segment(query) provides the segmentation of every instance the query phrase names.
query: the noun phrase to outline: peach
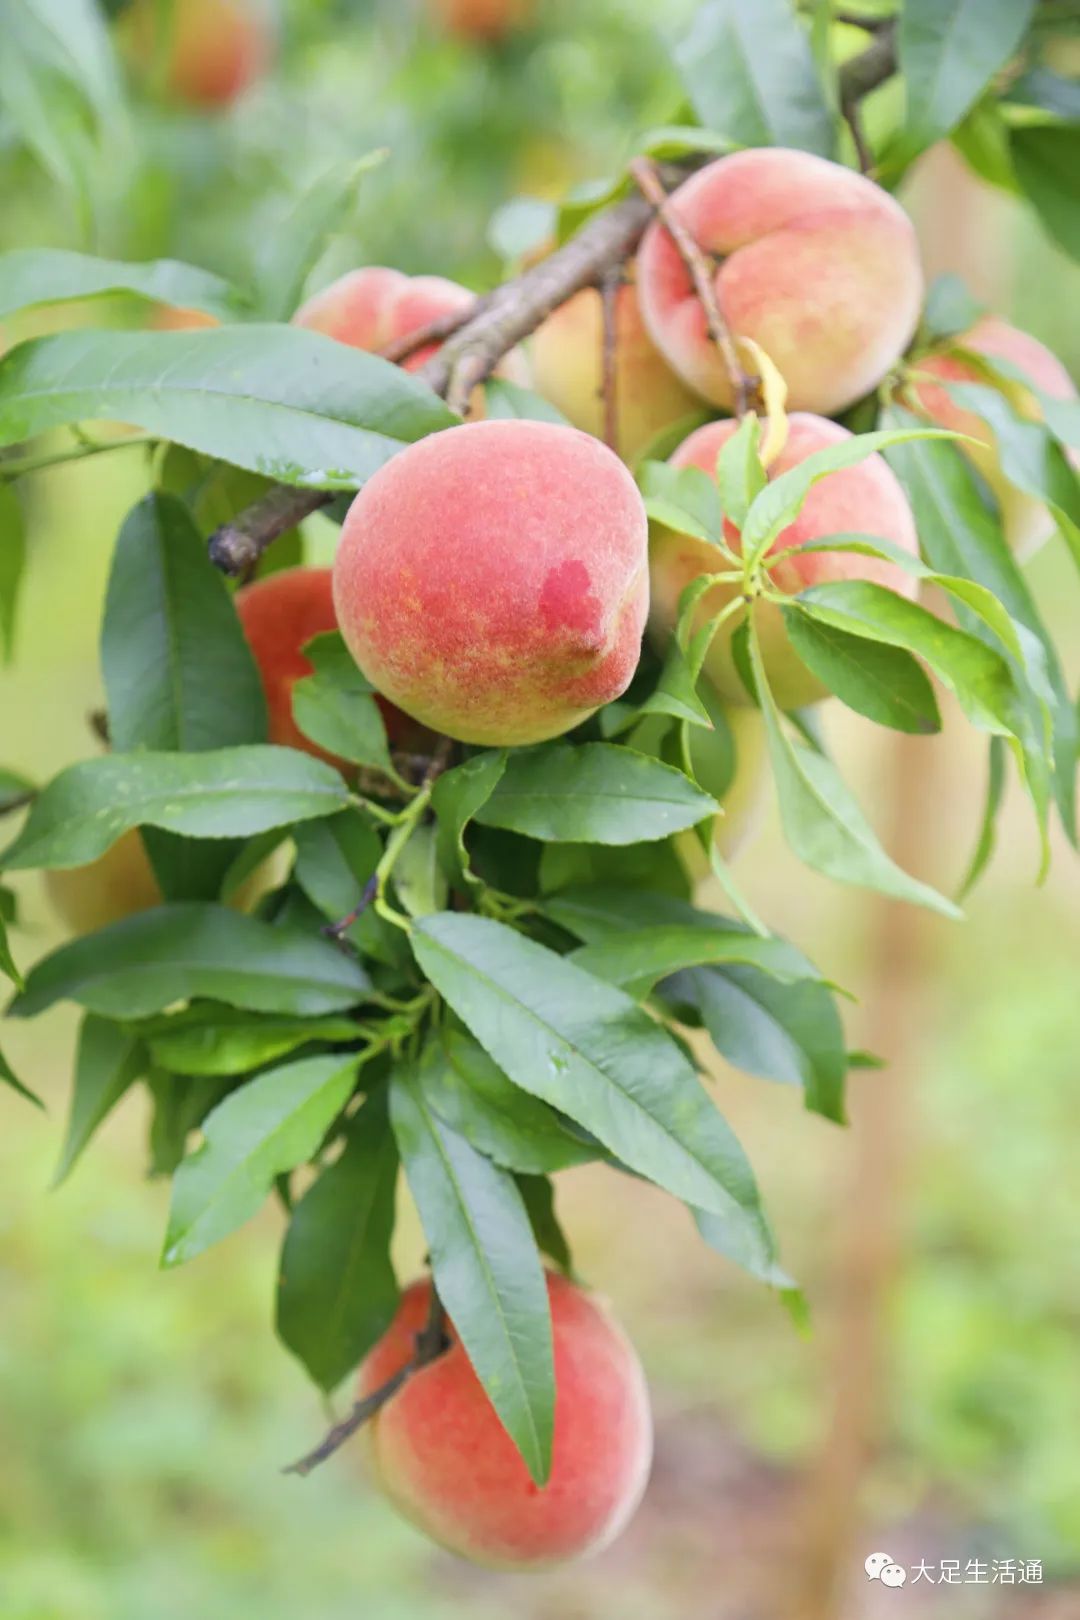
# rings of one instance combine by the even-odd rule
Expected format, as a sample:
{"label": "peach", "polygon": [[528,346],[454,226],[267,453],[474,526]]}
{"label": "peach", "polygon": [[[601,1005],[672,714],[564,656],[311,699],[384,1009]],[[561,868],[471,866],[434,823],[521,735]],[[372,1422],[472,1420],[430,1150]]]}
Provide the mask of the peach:
{"label": "peach", "polygon": [[[671,205],[704,251],[716,261],[715,288],[719,309],[734,334],[755,340],[771,357],[787,382],[789,407],[828,415],[843,409],[878,385],[906,347],[918,321],[923,284],[914,229],[895,199],[862,175],[815,155],[779,147],[738,152],[709,164],[672,193]],[[657,346],[685,382],[719,407],[732,408],[731,385],[685,266],[667,229],[656,220],[645,235],[637,263],[642,316]]]}
{"label": "peach", "polygon": [[[339,628],[333,602],[331,569],[298,567],[273,573],[238,590],[234,602],[261,677],[268,707],[270,742],[306,751],[346,769],[346,763],[325,753],[301,732],[292,715],[292,694],[296,682],[314,671],[301,649],[314,636]],[[417,730],[392,704],[377,696],[391,743],[413,737]]]}
{"label": "peach", "polygon": [[[560,1275],[548,1273],[547,1282],[552,1317],[556,1394],[552,1471],[547,1485],[537,1488],[496,1414],[450,1324],[450,1349],[413,1375],[370,1422],[368,1437],[376,1478],[387,1496],[411,1522],[444,1546],[478,1563],[509,1569],[541,1568],[576,1558],[608,1545],[628,1523],[644,1492],[652,1457],[652,1420],[643,1370],[630,1342],[598,1300]],[[357,1394],[361,1399],[383,1384],[411,1358],[429,1309],[430,1283],[424,1279],[404,1291],[394,1323],[361,1367]]]}
{"label": "peach", "polygon": [[[1006,538],[1011,548],[1022,557],[1029,556],[1054,531],[1054,520],[1044,504],[1015,487],[1004,474],[990,429],[978,415],[958,405],[942,387],[919,380],[925,372],[949,382],[967,382],[995,386],[1020,416],[1032,421],[1042,421],[1042,410],[1034,393],[1012,378],[993,381],[958,356],[942,353],[925,356],[914,363],[913,393],[920,410],[938,426],[960,432],[979,442],[959,446],[987,483],[999,505]],[[956,341],[958,345],[985,356],[991,364],[999,358],[1019,367],[1039,389],[1056,400],[1075,400],[1078,395],[1068,371],[1056,357],[1036,339],[996,317],[984,317]]]}
{"label": "peach", "polygon": [[[917,556],[918,544],[913,516],[901,486],[882,456],[875,454],[855,466],[827,475],[812,487],[796,520],[778,536],[770,550],[777,553],[838,532],[883,537]],[[665,641],[677,622],[679,597],[684,587],[703,573],[723,570],[717,550],[702,540],[657,527],[650,546],[652,633]],[[916,595],[916,581],[897,564],[853,552],[797,552],[767,570],[772,587],[792,595],[821,582],[858,578],[883,585],[910,599]],[[822,699],[828,691],[803,664],[789,644],[779,605],[760,600],[754,610],[769,684],[779,706],[792,709]],[[770,467],[770,478],[781,475],[814,453],[852,437],[841,425],[813,415],[797,412],[790,417],[787,445]],[[732,659],[731,638],[744,616],[737,613],[720,628],[706,657],[704,669],[725,701],[741,705],[750,701]],[[691,435],[670,459],[675,466],[697,466],[713,475],[721,447],[739,424],[726,420],[706,425]],[[695,615],[695,628],[717,614],[740,590],[739,582],[720,582],[705,594]],[[737,552],[740,543],[738,531],[725,523],[727,541]]]}
{"label": "peach", "polygon": [[120,31],[133,64],[145,78],[155,75],[159,49],[165,49],[165,87],[176,100],[198,108],[226,108],[269,70],[275,50],[275,31],[264,0],[175,0],[169,17],[170,35],[162,42],[158,32],[163,14],[158,0],[136,0],[123,17]]}
{"label": "peach", "polygon": [[[376,353],[433,321],[469,309],[476,296],[458,283],[434,275],[411,277],[391,267],[370,266],[347,273],[308,300],[293,316],[293,323],[320,332],[359,349]],[[530,372],[521,351],[513,351],[500,362],[495,374],[524,386],[530,382]],[[416,372],[436,351],[439,343],[427,343],[400,362],[407,371]],[[483,391],[474,391],[470,413],[475,419],[483,416]]]}
{"label": "peach", "polygon": [[[693,768],[699,784],[720,803],[722,812],[713,822],[713,840],[723,860],[733,860],[758,831],[766,803],[769,774],[767,766],[767,744],[764,721],[757,708],[725,708],[707,678],[699,684],[699,695],[714,718],[715,730],[690,727],[689,742]],[[675,843],[692,878],[704,878],[712,868],[694,832],[679,833]]]}
{"label": "peach", "polygon": [[393,703],[423,723],[460,741],[493,745],[534,743],[564,733],[625,690],[636,667],[648,602],[647,523],[640,495],[627,469],[606,446],[573,428],[518,418],[461,425],[429,436],[401,451],[364,485],[345,519],[334,567],[334,600],[342,633],[361,670]]}
{"label": "peach", "polygon": [[528,23],[532,10],[532,0],[430,0],[431,7],[437,19],[446,31],[458,37],[484,42],[497,42]]}
{"label": "peach", "polygon": [[127,916],[161,904],[162,894],[138,830],[132,829],[126,833],[95,861],[80,867],[45,871],[44,879],[47,895],[56,913],[73,933],[80,935],[95,931]]}
{"label": "peach", "polygon": [[[615,300],[614,333],[615,392],[617,428],[615,449],[630,464],[659,433],[703,408],[701,400],[672,371],[651,340],[642,320],[635,287],[628,281],[618,288]],[[552,313],[534,334],[530,351],[536,389],[577,427],[598,437],[604,437],[603,360],[603,314],[601,294],[593,289],[584,289]]]}

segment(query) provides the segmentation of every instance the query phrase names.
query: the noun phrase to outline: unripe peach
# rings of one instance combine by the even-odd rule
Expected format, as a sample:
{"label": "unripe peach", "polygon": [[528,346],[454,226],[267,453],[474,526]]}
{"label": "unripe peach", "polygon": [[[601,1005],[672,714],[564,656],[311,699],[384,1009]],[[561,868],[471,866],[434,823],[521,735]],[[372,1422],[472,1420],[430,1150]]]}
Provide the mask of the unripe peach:
{"label": "unripe peach", "polygon": [[533,0],[429,0],[431,8],[441,25],[450,33],[460,37],[486,42],[496,42],[528,23],[533,7]]}
{"label": "unripe peach", "polygon": [[[914,331],[920,308],[923,283],[913,225],[893,198],[862,175],[807,152],[764,147],[736,153],[713,162],[685,182],[672,196],[671,205],[703,250],[717,261],[714,283],[719,308],[733,334],[753,339],[766,351],[786,379],[790,407],[828,414],[841,410],[875,387],[898,359]],[[645,322],[656,344],[684,381],[717,405],[732,408],[731,384],[688,272],[667,229],[657,220],[646,233],[638,260],[639,295]]]}
{"label": "unripe peach", "polygon": [[[410,276],[390,267],[370,266],[347,273],[309,299],[293,316],[293,324],[316,330],[350,346],[376,353],[439,319],[469,310],[476,296],[459,284],[440,276]],[[530,380],[530,371],[522,353],[516,349],[502,359],[494,374],[525,386]],[[404,369],[415,373],[437,350],[439,343],[426,343],[400,361]],[[471,402],[470,413],[475,420],[484,415],[483,390],[476,389]]]}
{"label": "unripe peach", "polygon": [[122,18],[121,33],[132,63],[145,77],[154,75],[160,48],[165,54],[165,87],[178,101],[200,108],[225,108],[268,72],[275,51],[275,31],[264,0],[175,0],[167,21],[171,31],[163,41],[159,34],[163,12],[158,0],[136,0]]}
{"label": "unripe peach", "polygon": [[[270,742],[306,751],[341,767],[346,763],[327,754],[301,732],[293,717],[292,699],[295,682],[313,673],[313,665],[301,650],[314,636],[339,629],[333,601],[332,572],[329,568],[298,567],[273,573],[240,589],[234,598],[237,612],[260,673],[268,709]],[[414,738],[419,730],[389,702],[377,697],[391,743]]]}
{"label": "unripe peach", "polygon": [[[769,551],[780,552],[832,534],[851,533],[881,537],[917,556],[918,542],[912,513],[899,482],[880,455],[875,454],[854,466],[825,476],[812,487],[795,521],[781,532]],[[715,548],[699,539],[657,527],[650,544],[651,628],[665,642],[677,622],[680,593],[702,573],[721,571],[724,565]],[[792,596],[819,582],[857,578],[883,585],[908,598],[915,598],[917,582],[896,563],[852,552],[796,552],[768,569],[771,586]],[[754,610],[767,676],[778,705],[793,709],[820,700],[828,691],[803,664],[788,641],[779,605],[760,600]],[[789,420],[788,442],[769,470],[770,478],[781,475],[814,453],[852,437],[841,425],[813,415],[796,413]],[[725,701],[742,705],[750,701],[732,659],[731,638],[744,615],[734,613],[713,639],[703,669]],[[677,467],[696,466],[714,475],[720,447],[737,430],[738,423],[727,420],[709,424],[693,433],[670,459]],[[739,582],[720,582],[705,594],[695,615],[695,628],[712,618],[740,591]],[[739,532],[726,522],[725,535],[733,549],[740,550]]]}
{"label": "unripe peach", "polygon": [[[690,727],[689,742],[692,764],[698,783],[720,803],[722,812],[713,822],[713,840],[724,861],[733,860],[759,829],[766,802],[769,778],[764,720],[756,707],[724,708],[707,678],[699,683],[699,694],[715,720],[715,730]],[[687,869],[694,880],[706,877],[712,867],[694,831],[679,834],[675,843]]]}
{"label": "unripe peach", "polygon": [[[942,386],[917,380],[912,385],[918,407],[938,426],[960,432],[979,442],[958,445],[985,480],[999,504],[1005,534],[1010,547],[1021,556],[1029,556],[1054,531],[1054,520],[1044,504],[1018,489],[1005,477],[992,432],[981,417],[957,404]],[[985,356],[990,363],[999,358],[1020,368],[1038,388],[1056,400],[1075,400],[1078,395],[1067,369],[1041,342],[997,317],[984,317],[956,341],[958,345]],[[956,355],[932,354],[919,359],[913,367],[918,379],[927,372],[946,381],[995,386],[1020,416],[1032,421],[1042,421],[1043,411],[1035,394],[1014,379],[993,380]],[[1071,459],[1080,464],[1075,451]]]}
{"label": "unripe peach", "polygon": [[81,867],[47,870],[44,874],[46,892],[54,909],[73,934],[83,935],[162,903],[162,894],[138,830],[127,832],[96,860]]}
{"label": "unripe peach", "polygon": [[[643,323],[634,286],[629,281],[618,288],[615,298],[614,335],[614,367],[617,435],[615,449],[629,464],[663,430],[701,410],[702,402],[671,369],[650,338]],[[576,426],[598,437],[604,437],[603,355],[604,327],[601,293],[593,289],[584,289],[552,313],[534,334],[530,351],[536,389]]]}
{"label": "unripe peach", "polygon": [[520,418],[469,424],[430,435],[397,454],[364,485],[346,517],[334,566],[334,599],[341,631],[356,661],[372,683],[409,715],[458,740],[492,745],[533,743],[561,734],[625,691],[636,666],[648,600],[647,525],[640,495],[624,465],[599,442],[572,428]]}
{"label": "unripe peach", "polygon": [[[407,1518],[444,1546],[478,1563],[509,1569],[543,1568],[602,1549],[623,1530],[639,1503],[648,1479],[652,1452],[652,1422],[644,1374],[631,1343],[598,1300],[562,1277],[547,1275],[553,1329],[556,1396],[552,1471],[547,1485],[537,1488],[500,1422],[451,1325],[449,1350],[413,1375],[372,1420],[369,1429],[370,1453],[379,1485]],[[430,1285],[425,1279],[405,1291],[392,1326],[361,1367],[357,1395],[362,1398],[381,1386],[412,1357],[429,1308]]]}

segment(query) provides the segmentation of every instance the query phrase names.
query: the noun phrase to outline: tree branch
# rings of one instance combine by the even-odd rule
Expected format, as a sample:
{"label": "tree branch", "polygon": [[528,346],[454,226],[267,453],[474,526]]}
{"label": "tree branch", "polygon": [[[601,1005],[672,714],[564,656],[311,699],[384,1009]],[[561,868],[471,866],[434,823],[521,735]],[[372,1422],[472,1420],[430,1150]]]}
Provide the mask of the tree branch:
{"label": "tree branch", "polygon": [[[476,385],[484,381],[504,355],[534,331],[550,313],[585,287],[601,286],[607,274],[623,265],[634,253],[653,212],[645,196],[634,193],[592,216],[569,241],[543,260],[476,301],[461,323],[447,316],[445,325],[455,324],[439,351],[416,374],[438,394],[451,401],[467,401]],[[278,486],[210,537],[210,560],[227,574],[244,574],[275,539],[335,498],[333,493]],[[897,66],[895,24],[879,29],[865,50],[842,66],[839,76],[841,105],[849,109],[893,75]],[[699,158],[666,168],[664,179],[672,185],[707,160]],[[416,347],[439,338],[429,327],[417,337]],[[395,359],[416,350],[395,345]]]}

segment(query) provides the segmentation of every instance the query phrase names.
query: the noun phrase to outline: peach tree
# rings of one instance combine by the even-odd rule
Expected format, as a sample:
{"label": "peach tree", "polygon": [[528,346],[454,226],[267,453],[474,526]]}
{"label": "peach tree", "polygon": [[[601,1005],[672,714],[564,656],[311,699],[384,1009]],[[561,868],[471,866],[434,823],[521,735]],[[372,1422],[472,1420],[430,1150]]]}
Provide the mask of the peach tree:
{"label": "peach tree", "polygon": [[[1045,852],[1052,815],[1076,843],[1077,708],[1020,561],[1051,533],[1080,561],[1080,407],[1061,362],[946,279],[925,290],[913,230],[893,191],[923,151],[950,138],[977,169],[1022,194],[1066,253],[1080,255],[1072,179],[1080,146],[1078,91],[1046,64],[1069,11],[1052,0],[921,0],[796,8],[787,0],[705,0],[674,52],[685,96],[669,127],[641,135],[628,168],[544,218],[514,274],[479,298],[439,278],[367,266],[303,299],[357,165],[304,196],[257,280],[243,288],[179,261],[121,262],[33,246],[0,257],[0,316],[121,292],[146,305],[139,330],[85,327],[14,344],[0,361],[0,635],[11,650],[24,557],[24,498],[34,476],[55,463],[144,445],[147,490],[117,534],[101,628],[104,745],[45,784],[0,768],[0,808],[13,819],[0,859],[0,967],[15,987],[6,1017],[28,1019],[65,1000],[83,1009],[61,1167],[67,1173],[129,1090],[149,1093],[151,1170],[173,1181],[162,1263],[177,1266],[227,1237],[272,1197],[284,1212],[277,1332],[324,1392],[365,1364],[354,1407],[299,1469],[305,1472],[370,1420],[387,1490],[429,1531],[468,1554],[518,1566],[570,1556],[616,1533],[645,1485],[650,1422],[634,1353],[575,1284],[551,1177],[590,1160],[654,1183],[685,1205],[701,1239],[800,1311],[746,1157],[697,1069],[706,1040],[736,1068],[802,1089],[806,1107],[841,1125],[851,1055],[827,964],[815,965],[744,894],[730,862],[763,773],[771,777],[787,843],[816,873],[956,917],[960,906],[890,860],[829,754],[817,706],[832,698],[878,726],[930,736],[941,729],[940,687],[988,739],[988,798],[961,897],[989,860],[1006,771],[1023,782]],[[49,0],[24,0],[26,74],[59,75],[90,123],[112,78],[109,36],[91,4],[72,8],[82,36],[65,40]],[[425,1228],[431,1277],[400,1294],[389,1256],[400,1168]],[[73,937],[33,963],[14,899],[25,871],[39,870]],[[304,566],[305,520],[320,510],[341,529],[332,570]],[[704,873],[720,880],[726,912],[694,902]],[[32,1091],[0,1056],[0,1079],[32,1100]],[[491,1493],[470,1487],[481,1453]]]}

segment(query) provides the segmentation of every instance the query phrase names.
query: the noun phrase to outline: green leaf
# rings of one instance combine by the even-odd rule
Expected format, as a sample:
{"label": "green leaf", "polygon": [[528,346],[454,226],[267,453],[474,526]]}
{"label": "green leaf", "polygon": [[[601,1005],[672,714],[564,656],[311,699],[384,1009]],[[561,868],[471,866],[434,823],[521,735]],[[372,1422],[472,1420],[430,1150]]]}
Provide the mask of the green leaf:
{"label": "green leaf", "polygon": [[105,19],[96,0],[14,0],[14,5],[29,15],[48,38],[58,63],[71,81],[78,86],[100,123],[107,126],[115,122],[123,94],[121,77]]}
{"label": "green leaf", "polygon": [[520,419],[544,421],[565,426],[571,425],[565,415],[538,393],[502,378],[492,376],[484,385],[486,419]]}
{"label": "green leaf", "polygon": [[911,734],[930,734],[941,730],[941,718],[933,688],[924,671],[909,653],[892,646],[874,643],[786,604],[782,610],[789,640],[804,664],[848,707],[878,723]]}
{"label": "green leaf", "polygon": [[1047,232],[1073,259],[1080,259],[1080,214],[1076,207],[1076,175],[1080,159],[1080,129],[1075,125],[1037,124],[1014,128],[1011,133],[1010,150],[1021,189],[1036,211]]}
{"label": "green leaf", "polygon": [[292,1211],[282,1252],[277,1295],[276,1327],[278,1335],[323,1390],[330,1392],[349,1374],[388,1328],[397,1304],[398,1290],[390,1254],[394,1218],[398,1155],[382,1099],[371,1098],[348,1124],[343,1153],[321,1173]]}
{"label": "green leaf", "polygon": [[470,870],[464,834],[469,823],[489,800],[505,770],[507,758],[506,750],[500,749],[478,754],[439,776],[434,785],[431,802],[438,821],[438,854],[440,863],[452,886],[459,889],[477,882]]}
{"label": "green leaf", "polygon": [[145,1057],[137,1037],[121,1026],[89,1012],[82,1021],[75,1064],[74,1088],[64,1144],[53,1184],[58,1185],[65,1179],[103,1121],[143,1072]]}
{"label": "green leaf", "polygon": [[[667,462],[645,460],[638,470],[638,480],[649,519],[677,532],[687,534],[718,547],[722,532],[723,516],[717,484],[703,469],[695,467],[677,468]],[[717,569],[723,566],[722,555],[718,550]]]}
{"label": "green leaf", "polygon": [[514,1085],[479,1045],[459,1029],[446,1028],[425,1047],[419,1066],[419,1081],[428,1102],[438,1116],[499,1165],[521,1173],[540,1174],[595,1160],[598,1150],[570,1132],[548,1106]]}
{"label": "green leaf", "polygon": [[802,743],[789,739],[768,685],[756,635],[750,635],[750,654],[766,730],[785,836],[792,850],[806,865],[838,881],[860,885],[956,917],[960,913],[950,901],[902,871],[884,852],[855,800],[830,761]]}
{"label": "green leaf", "polygon": [[548,1177],[535,1175],[517,1175],[515,1179],[523,1200],[536,1242],[543,1253],[549,1256],[566,1275],[572,1274],[572,1260],[568,1244],[555,1212],[553,1185]]}
{"label": "green leaf", "polygon": [[458,420],[423,383],[386,361],[315,332],[292,326],[253,325],[178,332],[71,331],[19,344],[0,360],[0,444],[19,443],[51,428],[89,419],[117,419],[281,482],[317,489],[357,488],[406,443],[453,424]]}
{"label": "green leaf", "polygon": [[702,1088],[681,1047],[624,993],[605,984],[499,923],[473,916],[445,913],[416,923],[410,938],[421,969],[512,1082],[574,1119],[628,1166],[676,1195],[731,1218],[742,1232],[744,1263],[751,1271],[771,1263],[773,1245],[751,1169],[735,1137]]}
{"label": "green leaf", "polygon": [[955,337],[967,332],[984,312],[984,307],[974,297],[960,275],[945,273],[936,277],[929,287],[923,314],[923,323],[928,335],[934,338]]}
{"label": "green leaf", "polygon": [[190,1260],[235,1231],[256,1213],[277,1176],[312,1157],[352,1092],[360,1059],[331,1054],[304,1059],[267,1071],[230,1094],[210,1113],[203,1126],[204,1142],[197,1152],[183,1161],[175,1175],[162,1263],[170,1266]]}
{"label": "green leaf", "polygon": [[537,1485],[545,1484],[550,1474],[555,1395],[553,1343],[546,1284],[536,1245],[520,1193],[512,1177],[482,1155],[432,1111],[414,1072],[399,1069],[391,1081],[390,1114],[404,1169],[429,1245],[434,1284],[486,1394]]}
{"label": "green leaf", "polygon": [[1029,69],[1009,85],[1005,97],[1009,103],[1040,108],[1069,124],[1080,124],[1080,84],[1075,79],[1065,77],[1047,68],[1040,66]]}
{"label": "green leaf", "polygon": [[274,321],[287,321],[297,309],[308,277],[333,236],[347,229],[361,179],[385,159],[386,150],[377,150],[358,158],[336,162],[308,186],[285,218],[268,234],[265,254],[258,278],[258,305],[263,318]]}
{"label": "green leaf", "polygon": [[421,824],[415,827],[394,861],[393,884],[398,900],[409,917],[422,917],[442,909],[446,905],[448,884],[438,860],[436,828]]}
{"label": "green leaf", "polygon": [[172,1176],[186,1155],[190,1134],[198,1129],[211,1111],[231,1090],[230,1080],[220,1078],[191,1078],[151,1071],[148,1084],[153,1106],[149,1136],[150,1176]]}
{"label": "green leaf", "polygon": [[340,1011],[362,998],[370,983],[360,965],[326,941],[211,904],[185,903],[154,908],[67,943],[38,963],[27,977],[25,989],[8,1010],[11,1016],[31,1017],[60,1000],[71,999],[102,1015],[130,1019],[156,1013],[178,1001],[203,995],[235,1007],[302,1017]]}
{"label": "green leaf", "polygon": [[741,530],[746,521],[752,503],[765,487],[767,479],[759,454],[760,424],[753,414],[746,417],[733,436],[725,441],[717,459],[717,481],[722,509],[727,519]]}
{"label": "green leaf", "polygon": [[980,640],[948,623],[927,609],[879,585],[865,581],[851,580],[821,584],[802,593],[785,613],[786,620],[800,612],[808,613],[816,622],[841,630],[853,637],[902,648],[924,659],[938,677],[956,696],[972,724],[995,733],[1023,734],[1021,703],[1012,672],[1005,659]]}
{"label": "green leaf", "polygon": [[3,1055],[0,1051],[0,1081],[8,1086],[33,1105],[44,1111],[46,1106],[40,1097],[20,1081]]}
{"label": "green leaf", "polygon": [[848,1065],[842,1026],[834,997],[824,985],[806,981],[786,983],[756,969],[735,965],[695,968],[672,977],[660,987],[666,1000],[676,1005],[689,1004],[701,1017],[717,1050],[735,1067],[767,1079],[804,1088],[806,1107],[840,1124],[844,1121],[844,1081]]}
{"label": "green leaf", "polygon": [[13,657],[17,602],[26,562],[26,537],[22,504],[15,490],[10,485],[0,484],[0,660],[9,663]]}
{"label": "green leaf", "polygon": [[20,808],[34,796],[36,788],[32,781],[20,773],[4,767],[0,767],[0,815],[11,813]]}
{"label": "green leaf", "polygon": [[12,956],[7,937],[7,925],[4,917],[0,914],[0,972],[12,982],[20,990],[23,986],[23,978]]}
{"label": "green leaf", "polygon": [[915,438],[951,439],[956,436],[938,430],[922,428],[903,428],[859,435],[812,454],[765,486],[752,504],[742,532],[742,553],[752,565],[761,559],[782,531],[795,520],[812,486],[833,472],[857,465],[878,451]]}
{"label": "green leaf", "polygon": [[135,1027],[148,1046],[154,1062],[168,1070],[190,1076],[227,1076],[248,1073],[313,1042],[344,1043],[358,1039],[358,1024],[345,1017],[299,1018],[284,1016],[260,1016],[209,1001]]}
{"label": "green leaf", "polygon": [[978,838],[969,866],[959,890],[958,899],[962,900],[971,892],[992,858],[996,844],[996,824],[1004,793],[1006,775],[1004,750],[1001,739],[996,737],[990,739],[988,777],[986,801]]}
{"label": "green leaf", "polygon": [[246,837],[291,823],[333,814],[348,802],[349,792],[337,772],[321,761],[292,749],[258,745],[186,755],[147,752],[133,755],[115,755],[83,761],[62,771],[39,795],[19,836],[0,856],[0,869],[81,866],[100,857],[129,828],[147,825],[201,838]]}
{"label": "green leaf", "polygon": [[1034,11],[1035,0],[905,0],[899,21],[898,50],[907,93],[906,141],[915,149],[925,148],[954,128],[1022,42]]}
{"label": "green leaf", "polygon": [[497,784],[474,818],[482,824],[508,829],[542,841],[624,845],[659,840],[717,813],[717,803],[679,771],[659,761],[604,742],[579,745],[558,744],[512,753]]}
{"label": "green leaf", "polygon": [[296,682],[292,692],[293,717],[302,732],[322,748],[353,763],[390,771],[391,763],[384,721],[373,695],[375,689],[356,664],[338,632],[328,633],[317,636],[303,648],[315,671]]}
{"label": "green leaf", "polygon": [[100,159],[87,126],[85,97],[72,79],[70,58],[62,59],[55,40],[43,31],[25,0],[8,0],[3,13],[3,49],[0,53],[0,105],[11,127],[52,177],[71,192],[79,225],[85,232],[91,229],[90,170]]}
{"label": "green leaf", "polygon": [[708,0],[697,7],[689,32],[675,49],[675,60],[700,123],[720,135],[748,146],[774,145],[796,147],[830,157],[834,152],[836,131],[806,33],[790,0]]}
{"label": "green leaf", "polygon": [[126,263],[62,249],[47,248],[16,250],[0,255],[0,317],[37,305],[85,299],[105,294],[130,293],[175,307],[196,308],[224,320],[235,319],[243,303],[234,289],[217,275],[173,260]]}

